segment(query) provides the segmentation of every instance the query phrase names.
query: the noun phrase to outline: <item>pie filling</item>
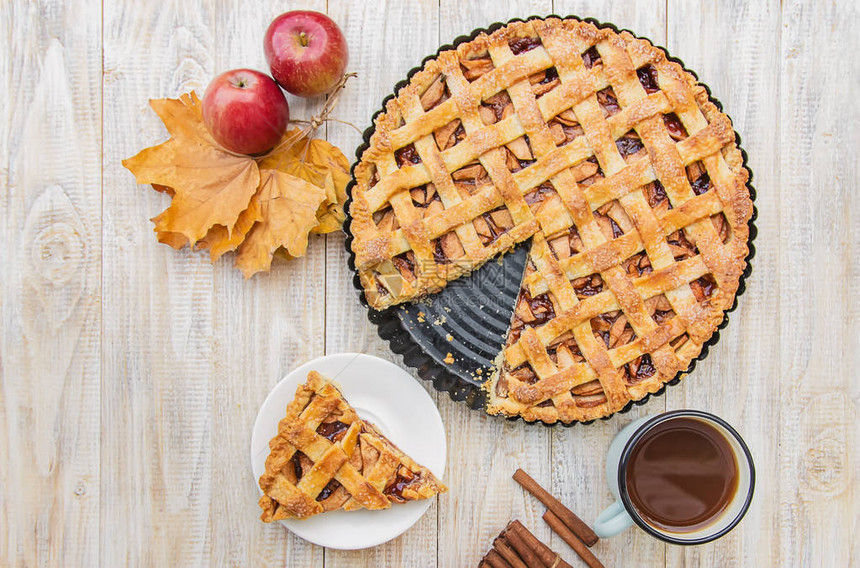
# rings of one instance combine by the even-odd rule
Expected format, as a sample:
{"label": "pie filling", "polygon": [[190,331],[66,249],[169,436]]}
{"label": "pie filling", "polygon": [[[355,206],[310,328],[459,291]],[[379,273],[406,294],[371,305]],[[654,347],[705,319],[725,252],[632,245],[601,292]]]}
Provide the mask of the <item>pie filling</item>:
{"label": "pie filling", "polygon": [[[646,41],[578,21],[551,19],[514,23],[441,54],[413,78],[414,90],[391,101],[358,168],[354,201],[368,204],[366,226],[353,222],[353,246],[371,306],[378,309],[420,297],[442,280],[473,270],[504,244],[526,241],[537,231],[505,341],[504,361],[490,383],[489,412],[548,421],[586,420],[617,412],[625,402],[644,397],[683,370],[703,346],[702,326],[715,330],[714,315],[731,307],[745,262],[751,204],[746,184],[748,177],[728,119],[689,74]],[[392,496],[409,487],[410,479],[400,473],[385,489]],[[398,186],[378,190],[382,171],[397,176]],[[458,225],[447,224],[446,209],[456,206]],[[565,32],[588,46],[571,51]],[[524,343],[523,331],[538,330],[539,349],[535,352],[534,334]],[[696,318],[703,318],[692,337],[686,331]],[[413,238],[428,239],[413,250]],[[410,199],[393,198],[406,190]]]}
{"label": "pie filling", "polygon": [[553,67],[534,74],[529,77],[529,82],[532,87],[532,91],[537,99],[543,96],[552,90],[560,84],[557,68]]}
{"label": "pie filling", "polygon": [[407,146],[395,151],[395,159],[399,167],[405,167],[405,166],[418,164],[422,161],[413,143]]}
{"label": "pie filling", "polygon": [[602,64],[601,57],[598,51],[596,46],[592,46],[585,52],[581,55],[586,69],[591,69],[598,65]]}
{"label": "pie filling", "polygon": [[463,58],[459,61],[462,72],[467,81],[472,82],[494,69],[494,66],[491,59],[488,54],[483,54],[482,56],[470,58]]}
{"label": "pie filling", "polygon": [[634,132],[630,131],[621,138],[616,141],[616,147],[623,158],[628,161],[628,157],[645,157],[644,146],[638,135]]}
{"label": "pie filling", "polygon": [[664,124],[670,137],[674,140],[679,141],[688,137],[686,130],[677,115],[673,113],[663,115]]}
{"label": "pie filling", "polygon": [[402,503],[406,501],[402,492],[413,486],[420,484],[421,480],[421,474],[413,472],[404,466],[400,466],[397,471],[395,478],[392,482],[385,487],[382,493],[392,501]]}
{"label": "pie filling", "polygon": [[657,70],[653,65],[649,64],[637,69],[637,76],[641,85],[645,90],[649,94],[659,91]]}
{"label": "pie filling", "polygon": [[[335,386],[316,372],[311,370],[306,383],[297,387],[295,399],[287,406],[287,416],[279,422],[278,433],[269,444],[270,453],[266,460],[265,472],[258,481],[264,496],[260,497],[261,519],[266,522],[291,518],[301,519],[335,509],[385,509],[394,504],[428,498],[445,491],[446,487],[426,468],[416,463],[395,446],[371,424],[361,419]],[[314,431],[310,426],[321,418]]]}
{"label": "pie filling", "polygon": [[439,74],[426,91],[421,95],[420,100],[422,107],[425,111],[431,110],[446,100],[450,98],[450,91],[443,75]]}
{"label": "pie filling", "polygon": [[328,499],[338,488],[342,487],[338,481],[333,479],[324,487],[316,498],[316,501],[324,501]]}
{"label": "pie filling", "polygon": [[349,426],[339,421],[335,420],[334,421],[322,423],[317,429],[317,433],[331,441],[335,442],[341,440]]}
{"label": "pie filling", "polygon": [[296,451],[291,458],[290,461],[293,469],[292,472],[295,477],[296,482],[300,481],[303,476],[304,472],[303,461],[306,463],[310,463],[309,459],[306,455],[299,451]]}
{"label": "pie filling", "polygon": [[614,90],[610,87],[606,87],[596,93],[597,101],[603,111],[604,117],[608,118],[616,114],[622,110],[617,100]]}
{"label": "pie filling", "polygon": [[540,38],[528,36],[530,37],[520,37],[512,39],[508,42],[510,48],[514,55],[518,55],[524,52],[532,50],[541,45]]}

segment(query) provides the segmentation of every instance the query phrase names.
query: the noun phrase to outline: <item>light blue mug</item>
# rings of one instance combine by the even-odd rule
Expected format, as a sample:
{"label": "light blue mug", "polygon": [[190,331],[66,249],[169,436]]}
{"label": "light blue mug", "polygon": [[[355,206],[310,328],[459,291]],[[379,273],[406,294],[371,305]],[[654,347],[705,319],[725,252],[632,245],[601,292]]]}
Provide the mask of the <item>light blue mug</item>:
{"label": "light blue mug", "polygon": [[[602,538],[608,538],[623,531],[635,523],[646,532],[659,539],[669,543],[686,545],[701,544],[715,540],[726,534],[738,524],[749,508],[754,491],[755,473],[752,457],[748,448],[739,434],[725,421],[709,413],[693,410],[678,410],[640,418],[625,427],[615,436],[608,450],[606,462],[606,477],[611,492],[617,500],[599,515],[594,525],[595,533]],[[738,470],[737,490],[729,503],[720,515],[704,526],[691,532],[675,533],[650,524],[639,514],[629,498],[626,485],[626,466],[634,448],[647,432],[660,423],[679,417],[685,417],[703,421],[713,427],[724,436],[734,455]]]}

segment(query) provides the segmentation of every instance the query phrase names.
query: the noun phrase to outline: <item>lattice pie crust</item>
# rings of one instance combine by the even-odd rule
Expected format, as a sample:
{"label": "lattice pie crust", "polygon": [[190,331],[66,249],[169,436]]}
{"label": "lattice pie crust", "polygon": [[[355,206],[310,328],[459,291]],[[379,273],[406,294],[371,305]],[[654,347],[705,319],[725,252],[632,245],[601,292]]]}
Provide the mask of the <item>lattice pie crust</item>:
{"label": "lattice pie crust", "polygon": [[301,519],[331,510],[386,509],[392,504],[429,498],[447,489],[427,468],[416,463],[382,435],[374,425],[360,418],[335,386],[313,370],[305,383],[297,388],[295,399],[288,405],[286,416],[279,424],[278,434],[270,441],[270,453],[267,458],[265,473],[259,478],[259,485],[264,494],[258,501],[262,510],[261,519],[266,522],[292,518]]}
{"label": "lattice pie crust", "polygon": [[356,167],[351,210],[356,266],[369,304],[376,310],[431,294],[523,240],[532,239],[531,251],[499,371],[489,383],[489,412],[548,422],[586,420],[606,416],[655,391],[689,365],[732,306],[748,253],[749,221],[753,210],[743,161],[730,120],[711,101],[695,77],[646,40],[572,19],[550,19],[513,23],[429,59],[377,118],[370,144]]}

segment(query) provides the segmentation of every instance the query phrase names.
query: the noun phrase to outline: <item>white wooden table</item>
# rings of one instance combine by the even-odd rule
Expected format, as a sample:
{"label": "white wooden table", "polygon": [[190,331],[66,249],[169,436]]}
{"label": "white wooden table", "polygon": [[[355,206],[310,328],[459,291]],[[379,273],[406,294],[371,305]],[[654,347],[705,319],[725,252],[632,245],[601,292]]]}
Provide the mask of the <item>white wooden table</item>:
{"label": "white wooden table", "polygon": [[[542,507],[509,479],[520,465],[590,521],[610,502],[601,460],[612,435],[639,415],[682,407],[706,409],[724,417],[745,435],[756,460],[759,481],[751,510],[738,529],[716,543],[694,548],[667,547],[635,529],[593,548],[607,566],[846,566],[860,558],[860,197],[858,96],[860,92],[859,4],[851,0],[699,2],[680,0],[391,1],[87,0],[47,1],[5,0],[0,7],[0,157],[0,566],[445,566],[474,566],[507,520],[517,517],[576,566],[580,560],[542,523]],[[334,114],[365,129],[384,96],[421,58],[475,27],[530,14],[574,14],[609,21],[665,45],[711,86],[740,131],[754,176],[759,214],[753,276],[718,344],[690,378],[645,406],[593,425],[550,429],[488,417],[433,392],[449,433],[448,492],[407,534],[385,545],[359,553],[324,550],[258,521],[257,491],[248,466],[249,433],[258,408],[271,387],[292,367],[322,354],[361,350],[398,362],[368,322],[350,281],[341,234],[313,239],[307,256],[246,282],[227,259],[210,266],[204,253],[176,252],[156,242],[149,219],[165,208],[168,198],[136,184],[119,162],[167,136],[146,100],[203,88],[218,71],[247,66],[266,69],[260,41],[271,18],[292,7],[327,11],[343,28],[351,49],[350,69],[359,73]],[[360,136],[348,127],[331,123],[325,135],[351,158]],[[322,102],[290,100],[294,118],[307,118]]]}

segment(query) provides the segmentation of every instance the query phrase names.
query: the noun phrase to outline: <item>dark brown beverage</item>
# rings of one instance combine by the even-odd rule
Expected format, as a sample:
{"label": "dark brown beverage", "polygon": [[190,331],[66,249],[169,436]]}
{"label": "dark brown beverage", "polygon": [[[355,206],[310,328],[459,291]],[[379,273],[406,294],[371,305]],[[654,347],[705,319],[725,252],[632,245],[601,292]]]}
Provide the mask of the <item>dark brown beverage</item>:
{"label": "dark brown beverage", "polygon": [[632,504],[643,519],[656,528],[670,532],[683,533],[691,532],[708,525],[719,516],[732,500],[737,490],[738,480],[738,465],[730,444],[723,434],[706,422],[690,417],[677,417],[658,424],[645,433],[635,446],[626,465],[626,488]]}

